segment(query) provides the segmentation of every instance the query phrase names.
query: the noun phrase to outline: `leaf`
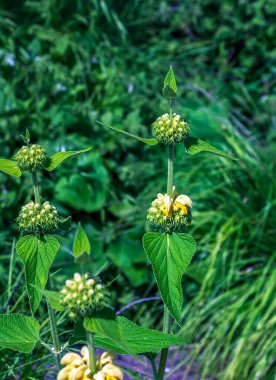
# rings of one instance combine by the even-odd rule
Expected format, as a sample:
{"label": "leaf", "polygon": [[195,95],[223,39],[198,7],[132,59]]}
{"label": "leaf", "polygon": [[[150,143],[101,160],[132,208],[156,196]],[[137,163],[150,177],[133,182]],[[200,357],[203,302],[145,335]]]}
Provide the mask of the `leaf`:
{"label": "leaf", "polygon": [[163,348],[169,347],[175,345],[180,345],[184,343],[183,338],[169,334],[146,328],[144,328],[132,322],[126,318],[120,316],[116,318],[116,320],[121,332],[121,340],[116,342],[112,341],[107,337],[101,336],[96,335],[96,343],[99,347],[107,349],[114,350],[119,353],[124,354],[138,354],[150,352],[159,352]]}
{"label": "leaf", "polygon": [[9,175],[16,177],[20,177],[22,174],[22,173],[18,166],[16,162],[11,160],[5,159],[0,159],[0,171],[1,171]]}
{"label": "leaf", "polygon": [[96,122],[103,126],[110,129],[125,135],[136,139],[146,144],[150,145],[154,145],[158,144],[158,141],[155,139],[141,138],[143,137],[136,136],[125,131],[116,127],[106,125],[98,121]]}
{"label": "leaf", "polygon": [[71,229],[72,223],[72,218],[73,217],[69,216],[65,218],[61,217],[59,217],[58,226],[61,229],[65,231],[69,231]]}
{"label": "leaf", "polygon": [[9,348],[18,351],[26,353],[32,351],[35,345],[39,339],[39,324],[37,320],[32,317],[22,315],[18,314],[7,314],[5,315],[0,315],[0,346],[5,348]]}
{"label": "leaf", "polygon": [[164,96],[170,99],[175,98],[177,93],[177,85],[172,67],[171,65],[168,72],[166,75],[164,82],[163,92],[163,96]]}
{"label": "leaf", "polygon": [[61,295],[59,292],[53,291],[44,290],[43,293],[47,299],[47,300],[52,307],[54,309],[58,311],[62,311],[64,310],[64,306],[61,303]]}
{"label": "leaf", "polygon": [[45,167],[46,170],[51,171],[55,170],[63,161],[73,156],[76,156],[80,154],[85,153],[91,150],[93,148],[91,147],[81,150],[74,151],[58,152],[49,158],[49,162],[48,163]]}
{"label": "leaf", "polygon": [[73,246],[73,252],[75,256],[76,258],[84,253],[85,253],[89,255],[91,250],[90,243],[86,233],[82,227],[81,223],[79,221],[77,230],[76,232],[74,241]]}
{"label": "leaf", "polygon": [[86,317],[84,320],[84,326],[87,330],[97,334],[101,336],[107,337],[111,340],[115,342],[119,342],[121,340],[120,336],[121,334],[119,326],[116,320],[116,316],[113,310],[109,308],[102,309],[104,310],[96,312],[90,317]]}
{"label": "leaf", "polygon": [[55,256],[59,248],[59,243],[57,239],[53,237],[45,235],[46,236],[40,238],[34,235],[26,235],[19,240],[16,246],[16,250],[18,254],[23,262],[25,269],[25,275],[29,299],[32,312],[34,313],[38,308],[42,298],[42,293],[36,287],[42,290],[44,289],[48,279],[48,273]]}
{"label": "leaf", "polygon": [[[108,336],[110,328],[99,330],[101,331],[96,331],[95,340],[96,346],[106,349],[115,351],[122,354],[130,354],[135,355],[143,353],[154,352],[158,352],[163,348],[184,344],[183,338],[175,335],[163,333],[158,331],[142,327],[119,315],[116,319],[117,328],[121,334],[117,336],[113,334],[113,339]],[[69,342],[70,345],[84,343],[86,342],[86,336],[85,329],[81,323],[77,322],[74,327],[74,332],[72,337]],[[90,321],[86,321],[86,327],[90,328]],[[95,331],[95,324],[94,329]]]}
{"label": "leaf", "polygon": [[176,321],[180,324],[181,311],[183,300],[182,288],[181,283],[183,274],[187,268],[196,249],[196,243],[191,235],[184,233],[180,233],[164,234],[156,232],[149,232],[144,235],[143,240],[143,246],[148,257],[152,265],[157,284],[162,297],[163,301]]}
{"label": "leaf", "polygon": [[239,160],[233,156],[227,154],[204,141],[191,136],[189,136],[184,139],[184,145],[186,149],[187,153],[193,155],[202,152],[208,152],[225,157],[229,159],[235,160]]}

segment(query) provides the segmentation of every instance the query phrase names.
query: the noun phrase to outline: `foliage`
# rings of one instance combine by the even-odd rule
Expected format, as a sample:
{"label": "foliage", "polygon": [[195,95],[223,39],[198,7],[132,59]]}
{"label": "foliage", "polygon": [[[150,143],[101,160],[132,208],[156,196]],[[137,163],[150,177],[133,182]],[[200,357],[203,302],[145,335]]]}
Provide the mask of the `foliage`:
{"label": "foliage", "polygon": [[[99,118],[103,124],[119,127],[135,135],[150,137],[149,125],[165,107],[165,100],[157,92],[164,76],[164,68],[173,63],[176,78],[185,78],[178,87],[179,100],[175,110],[190,121],[195,136],[212,142],[226,153],[230,144],[239,161],[236,165],[214,156],[202,154],[192,157],[178,152],[176,185],[189,191],[195,200],[193,234],[201,248],[184,278],[185,329],[192,343],[198,344],[185,360],[189,360],[188,371],[194,358],[201,376],[223,379],[254,378],[272,379],[275,368],[275,357],[272,313],[276,311],[271,294],[275,253],[275,116],[274,64],[275,7],[273,1],[238,2],[236,6],[227,0],[214,4],[207,0],[174,2],[149,0],[141,2],[103,1],[55,2],[49,0],[13,2],[5,5],[0,14],[0,84],[0,125],[1,157],[13,156],[19,147],[19,134],[28,127],[36,140],[46,146],[50,154],[83,146],[93,146],[97,149],[68,161],[58,171],[47,173],[42,196],[56,204],[64,215],[72,214],[74,222],[81,220],[90,241],[94,268],[100,270],[107,256],[110,261],[104,279],[111,282],[116,278],[117,305],[131,302],[136,297],[155,295],[156,289],[139,242],[145,227],[146,208],[163,181],[166,163],[160,146],[148,147],[124,137],[118,138],[94,122]],[[11,312],[27,310],[27,293],[21,297],[24,290],[21,265],[14,254],[13,237],[16,233],[15,219],[18,205],[28,202],[31,192],[28,176],[15,180],[0,173],[0,280],[1,312],[7,308]],[[76,228],[71,232],[69,241],[61,238],[61,249],[53,270],[64,268],[65,274],[58,272],[53,281],[58,286],[76,270],[69,258]],[[134,309],[125,313],[140,319],[149,327],[157,324],[160,313],[158,303],[144,305],[139,312]],[[22,365],[26,358],[1,351],[1,368],[10,377],[14,367]],[[35,351],[22,368],[24,378],[32,373],[32,361],[37,367],[37,378],[43,379],[37,358],[42,354]],[[45,308],[42,302],[37,314],[42,318]],[[43,326],[43,335],[48,338],[48,329]],[[12,287],[8,268],[15,283]],[[64,321],[61,313],[57,321]]]}

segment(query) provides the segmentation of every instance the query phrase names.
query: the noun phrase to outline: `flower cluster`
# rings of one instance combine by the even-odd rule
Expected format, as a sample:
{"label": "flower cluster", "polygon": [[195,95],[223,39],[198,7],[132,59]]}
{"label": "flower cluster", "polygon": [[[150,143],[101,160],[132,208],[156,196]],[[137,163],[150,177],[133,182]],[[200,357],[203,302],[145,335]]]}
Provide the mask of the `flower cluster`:
{"label": "flower cluster", "polygon": [[98,380],[123,380],[123,374],[120,368],[113,364],[114,358],[113,353],[109,352],[105,352],[100,355],[97,360],[96,364],[96,368],[97,372],[95,374],[91,374],[91,371],[89,367],[89,352],[87,347],[83,347],[81,351],[81,355],[74,353],[70,352],[65,355],[61,360],[61,364],[66,366],[59,372],[57,380],[85,380],[89,379]]}
{"label": "flower cluster", "polygon": [[173,192],[173,196],[171,197],[167,194],[158,194],[156,199],[152,202],[151,206],[148,211],[147,220],[153,223],[156,227],[161,228],[168,232],[175,230],[181,230],[185,226],[190,224],[192,218],[191,214],[192,202],[190,198],[186,195],[178,195],[174,187]]}
{"label": "flower cluster", "polygon": [[15,159],[20,169],[25,170],[30,170],[34,172],[35,171],[42,169],[46,165],[47,159],[46,152],[44,148],[42,146],[34,144],[30,144],[32,145],[24,146],[19,150],[15,156]]}
{"label": "flower cluster", "polygon": [[28,205],[23,206],[18,216],[17,221],[19,225],[19,228],[27,232],[36,234],[53,232],[58,229],[59,223],[60,218],[56,209],[56,208],[47,201],[42,204],[36,203],[32,201],[27,204]]}
{"label": "flower cluster", "polygon": [[73,280],[67,280],[65,286],[61,291],[62,297],[61,302],[69,311],[69,316],[73,319],[77,317],[83,317],[88,316],[101,309],[108,305],[107,299],[108,295],[103,285],[98,281],[88,277],[87,273],[83,276],[77,273],[76,272]]}
{"label": "flower cluster", "polygon": [[180,115],[173,114],[172,118],[166,113],[157,119],[152,125],[153,130],[153,134],[158,141],[164,144],[169,144],[178,143],[182,142],[184,138],[188,135],[190,130],[188,125],[185,121],[181,119]]}

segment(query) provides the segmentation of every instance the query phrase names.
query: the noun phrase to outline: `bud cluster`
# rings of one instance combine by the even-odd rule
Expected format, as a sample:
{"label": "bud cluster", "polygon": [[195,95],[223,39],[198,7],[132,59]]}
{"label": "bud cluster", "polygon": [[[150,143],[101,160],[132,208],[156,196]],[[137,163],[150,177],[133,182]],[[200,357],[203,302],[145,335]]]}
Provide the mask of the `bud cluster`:
{"label": "bud cluster", "polygon": [[32,145],[24,146],[19,150],[15,156],[15,159],[20,169],[25,170],[36,171],[42,169],[45,165],[47,161],[46,151],[45,150],[42,146],[34,144],[30,144]]}
{"label": "bud cluster", "polygon": [[56,231],[58,228],[59,220],[59,216],[56,208],[47,201],[42,204],[36,203],[32,201],[27,204],[28,205],[23,206],[18,216],[17,221],[19,225],[19,228],[29,233],[39,234],[40,233],[48,233]]}
{"label": "bud cluster", "polygon": [[182,142],[185,137],[189,134],[190,130],[188,125],[181,117],[181,116],[174,113],[171,118],[167,113],[157,119],[152,125],[153,130],[153,134],[158,141],[164,144],[169,144],[178,143]]}
{"label": "bud cluster", "polygon": [[167,194],[158,194],[156,199],[152,202],[151,206],[148,211],[147,220],[152,223],[157,227],[163,229],[168,232],[175,230],[180,230],[191,223],[192,218],[191,214],[192,202],[190,198],[186,195],[178,195],[174,189],[173,196],[171,197]]}
{"label": "bud cluster", "polygon": [[77,273],[76,272],[73,280],[67,280],[65,286],[61,291],[62,297],[61,302],[69,311],[69,316],[73,319],[77,317],[83,317],[92,315],[96,311],[100,310],[109,304],[107,302],[108,295],[103,285],[98,281],[88,277],[87,273],[83,276]]}
{"label": "bud cluster", "polygon": [[58,374],[57,380],[86,380],[90,379],[97,380],[123,380],[123,372],[118,366],[114,365],[114,354],[111,352],[104,352],[98,356],[96,364],[96,373],[92,375],[89,365],[89,352],[88,347],[84,346],[81,350],[81,354],[69,352],[63,356],[60,363],[65,366]]}

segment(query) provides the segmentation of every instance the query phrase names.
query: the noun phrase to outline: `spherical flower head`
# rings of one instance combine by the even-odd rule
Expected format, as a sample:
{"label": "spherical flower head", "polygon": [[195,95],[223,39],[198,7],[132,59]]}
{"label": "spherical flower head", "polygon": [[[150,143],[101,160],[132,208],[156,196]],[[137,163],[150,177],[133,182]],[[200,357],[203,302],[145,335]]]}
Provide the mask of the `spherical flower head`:
{"label": "spherical flower head", "polygon": [[156,199],[152,202],[151,206],[148,211],[147,220],[153,224],[157,229],[162,229],[166,232],[170,232],[182,230],[191,223],[192,217],[191,213],[192,203],[191,199],[186,195],[178,195],[174,189],[172,197],[167,194],[158,194]]}
{"label": "spherical flower head", "polygon": [[27,204],[28,205],[23,206],[16,220],[19,226],[19,229],[23,230],[29,233],[39,234],[55,232],[59,227],[59,220],[60,218],[56,209],[56,208],[47,201],[42,204],[36,203],[32,201]]}
{"label": "spherical flower head", "polygon": [[15,159],[18,165],[21,170],[29,170],[34,172],[39,170],[45,167],[47,161],[47,157],[45,149],[42,146],[34,144],[30,144],[32,145],[24,146],[19,150],[15,156]]}
{"label": "spherical flower head", "polygon": [[182,119],[181,119],[180,115],[174,114],[171,118],[168,114],[164,114],[155,121],[152,125],[153,134],[156,139],[160,142],[164,144],[170,144],[179,143],[183,141],[185,137],[189,134],[190,130],[188,124]]}
{"label": "spherical flower head", "polygon": [[87,274],[82,276],[76,272],[73,280],[67,280],[64,287],[61,291],[61,303],[68,309],[70,318],[75,319],[82,318],[87,316],[91,316],[93,313],[102,309],[108,305],[108,294],[103,284],[101,284],[99,280],[89,278]]}
{"label": "spherical flower head", "polygon": [[60,363],[66,366],[59,372],[57,380],[86,380],[90,379],[97,380],[123,380],[123,374],[120,368],[113,363],[114,358],[114,354],[110,352],[104,352],[97,358],[96,367],[96,373],[92,374],[89,365],[89,352],[88,347],[84,346],[81,350],[80,355],[75,353],[70,352],[66,354],[62,358]]}

